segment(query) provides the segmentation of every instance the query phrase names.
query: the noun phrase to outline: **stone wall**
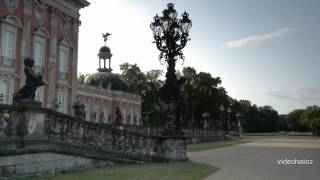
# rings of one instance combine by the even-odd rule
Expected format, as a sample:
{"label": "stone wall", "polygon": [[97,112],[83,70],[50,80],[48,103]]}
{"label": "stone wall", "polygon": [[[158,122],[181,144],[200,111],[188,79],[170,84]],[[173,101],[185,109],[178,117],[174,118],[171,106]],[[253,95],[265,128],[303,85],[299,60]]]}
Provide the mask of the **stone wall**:
{"label": "stone wall", "polygon": [[100,166],[107,166],[112,165],[115,163],[108,161],[95,160],[82,157],[52,153],[46,152],[48,153],[39,153],[18,155],[4,156],[0,157],[0,177],[23,176],[33,176],[48,175],[52,175],[58,172],[76,169],[89,168]]}

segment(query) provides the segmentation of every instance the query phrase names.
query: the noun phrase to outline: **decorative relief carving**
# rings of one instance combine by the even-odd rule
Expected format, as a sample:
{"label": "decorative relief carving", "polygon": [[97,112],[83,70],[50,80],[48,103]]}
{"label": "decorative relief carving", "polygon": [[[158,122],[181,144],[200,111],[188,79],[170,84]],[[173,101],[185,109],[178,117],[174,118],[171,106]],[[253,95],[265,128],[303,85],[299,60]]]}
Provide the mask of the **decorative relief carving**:
{"label": "decorative relief carving", "polygon": [[31,14],[32,8],[32,4],[33,4],[32,0],[24,0],[24,8],[28,9],[30,12]]}
{"label": "decorative relief carving", "polygon": [[79,19],[75,18],[73,18],[73,28],[75,32],[78,32],[79,30],[79,26],[81,25],[81,21]]}
{"label": "decorative relief carving", "polygon": [[9,12],[12,13],[13,13],[18,6],[19,2],[19,0],[4,0],[5,5]]}
{"label": "decorative relief carving", "polygon": [[70,16],[67,15],[60,11],[58,13],[60,16],[61,17],[60,22],[60,27],[62,32],[65,33],[66,33],[71,30],[71,25],[72,27],[71,20],[72,20]]}
{"label": "decorative relief carving", "polygon": [[34,1],[36,2],[35,15],[37,22],[39,26],[43,26],[44,23],[46,18],[47,14],[46,12],[48,7],[49,7],[49,5],[43,1],[38,0]]}
{"label": "decorative relief carving", "polygon": [[56,20],[58,15],[57,9],[54,7],[50,7],[50,14],[51,20]]}

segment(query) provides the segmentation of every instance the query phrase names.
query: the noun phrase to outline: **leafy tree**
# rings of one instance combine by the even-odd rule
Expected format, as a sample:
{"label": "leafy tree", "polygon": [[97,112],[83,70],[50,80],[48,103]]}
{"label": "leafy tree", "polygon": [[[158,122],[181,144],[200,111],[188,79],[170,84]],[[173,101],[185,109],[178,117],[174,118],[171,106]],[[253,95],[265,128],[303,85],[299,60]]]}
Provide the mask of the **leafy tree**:
{"label": "leafy tree", "polygon": [[305,109],[301,115],[301,117],[300,122],[305,125],[309,127],[309,128],[313,130],[313,134],[317,136],[320,136],[320,107],[315,105],[314,106],[310,106]]}
{"label": "leafy tree", "polygon": [[283,114],[282,114],[280,115],[279,116],[279,120],[277,126],[279,131],[288,131],[289,129],[288,124],[288,120],[287,115]]}
{"label": "leafy tree", "polygon": [[133,64],[125,63],[120,65],[120,69],[122,72],[121,76],[128,82],[129,86],[129,90],[130,92],[135,94],[142,95],[144,92],[146,88],[146,79],[145,75],[136,64]]}
{"label": "leafy tree", "polygon": [[157,106],[157,92],[164,82],[159,79],[163,73],[161,70],[151,70],[145,73],[141,71],[139,67],[135,64],[124,63],[120,65],[120,69],[122,72],[121,76],[129,83],[129,89],[131,93],[137,94],[141,95],[142,103],[142,113],[145,126],[146,125],[159,126],[160,122],[159,116],[159,110]]}
{"label": "leafy tree", "polygon": [[303,115],[304,110],[302,109],[299,109],[295,110],[287,114],[287,119],[289,130],[294,131],[300,131],[298,132],[308,131],[308,127],[304,124],[300,122],[302,121],[300,120],[302,113]]}

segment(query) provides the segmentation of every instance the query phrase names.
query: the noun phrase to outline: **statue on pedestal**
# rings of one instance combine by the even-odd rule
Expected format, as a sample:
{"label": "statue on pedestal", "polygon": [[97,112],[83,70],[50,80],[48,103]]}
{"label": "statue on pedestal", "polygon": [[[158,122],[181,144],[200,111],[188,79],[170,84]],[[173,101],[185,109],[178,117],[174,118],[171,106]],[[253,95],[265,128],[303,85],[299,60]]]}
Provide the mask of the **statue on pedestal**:
{"label": "statue on pedestal", "polygon": [[123,120],[123,116],[119,108],[120,107],[116,107],[116,118],[114,124],[116,126],[120,126]]}
{"label": "statue on pedestal", "polygon": [[14,93],[13,98],[13,104],[25,104],[32,105],[41,106],[41,102],[36,101],[34,100],[35,96],[35,93],[38,87],[42,86],[47,84],[43,81],[43,75],[37,72],[34,72],[33,67],[33,66],[35,62],[33,58],[28,57],[24,59],[24,66],[25,64],[24,72],[26,76],[26,79],[25,84],[18,92]]}
{"label": "statue on pedestal", "polygon": [[74,115],[79,118],[83,120],[86,118],[85,106],[81,103],[80,102],[80,98],[81,97],[77,96],[73,106],[74,111]]}

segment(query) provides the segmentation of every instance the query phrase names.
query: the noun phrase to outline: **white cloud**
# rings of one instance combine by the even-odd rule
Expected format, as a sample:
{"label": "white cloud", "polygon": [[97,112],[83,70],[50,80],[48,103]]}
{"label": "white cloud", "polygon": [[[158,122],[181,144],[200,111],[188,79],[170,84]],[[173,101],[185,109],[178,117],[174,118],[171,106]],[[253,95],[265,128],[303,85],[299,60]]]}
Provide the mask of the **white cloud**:
{"label": "white cloud", "polygon": [[240,40],[230,41],[225,43],[225,48],[239,48],[247,46],[254,45],[261,43],[270,41],[281,37],[291,32],[297,31],[297,29],[293,28],[283,28],[281,29],[280,29],[270,33],[260,35],[250,36],[244,38],[238,39]]}
{"label": "white cloud", "polygon": [[270,91],[266,91],[266,94],[281,99],[291,100],[296,101],[319,101],[320,99],[320,89],[316,88],[294,88],[285,90]]}

